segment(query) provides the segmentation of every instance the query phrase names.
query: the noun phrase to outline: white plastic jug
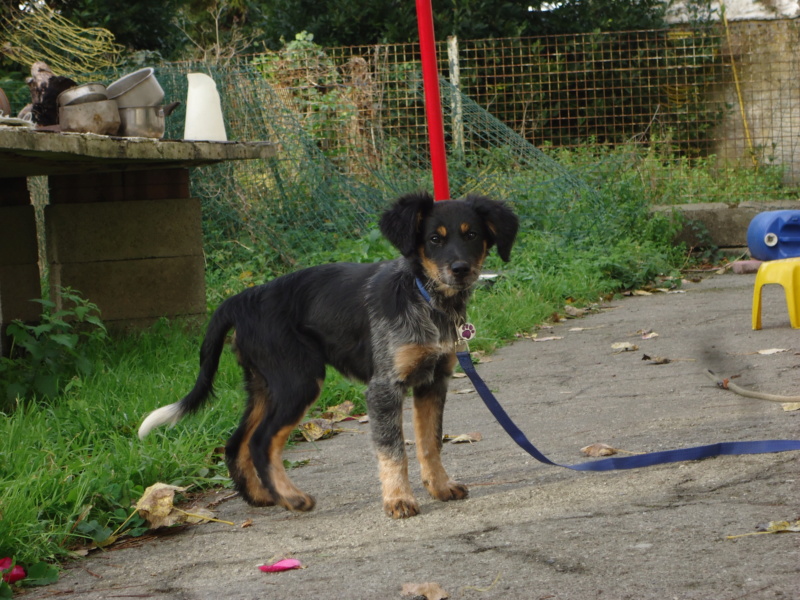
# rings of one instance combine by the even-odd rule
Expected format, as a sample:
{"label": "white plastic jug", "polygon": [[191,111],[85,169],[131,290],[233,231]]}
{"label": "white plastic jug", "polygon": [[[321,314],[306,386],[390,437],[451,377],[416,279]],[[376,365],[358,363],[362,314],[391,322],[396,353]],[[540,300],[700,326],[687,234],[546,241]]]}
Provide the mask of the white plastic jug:
{"label": "white plastic jug", "polygon": [[200,73],[187,73],[188,87],[184,139],[189,140],[216,141],[227,141],[219,94],[214,80],[206,74]]}

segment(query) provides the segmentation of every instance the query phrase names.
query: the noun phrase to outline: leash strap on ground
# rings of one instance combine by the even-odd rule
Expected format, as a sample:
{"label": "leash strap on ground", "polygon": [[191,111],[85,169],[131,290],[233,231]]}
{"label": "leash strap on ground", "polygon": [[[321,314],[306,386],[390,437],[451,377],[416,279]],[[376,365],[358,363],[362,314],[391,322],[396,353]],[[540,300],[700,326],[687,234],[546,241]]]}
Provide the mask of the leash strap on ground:
{"label": "leash strap on ground", "polygon": [[702,459],[724,455],[740,455],[770,453],[800,450],[800,440],[776,440],[733,442],[722,442],[714,444],[682,449],[663,451],[630,456],[609,458],[572,465],[561,465],[550,460],[539,451],[516,425],[497,400],[477,373],[468,350],[456,353],[460,365],[471,381],[490,412],[515,442],[524,450],[537,460],[545,464],[581,471],[604,471],[640,468],[654,465]]}

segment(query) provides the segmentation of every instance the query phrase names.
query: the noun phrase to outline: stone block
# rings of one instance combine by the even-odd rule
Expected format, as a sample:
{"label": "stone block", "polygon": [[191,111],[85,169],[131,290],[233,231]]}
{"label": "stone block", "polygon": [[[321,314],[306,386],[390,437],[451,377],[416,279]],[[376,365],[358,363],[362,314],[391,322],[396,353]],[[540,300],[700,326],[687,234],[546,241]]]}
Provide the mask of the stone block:
{"label": "stone block", "polygon": [[711,246],[722,248],[747,247],[747,230],[752,219],[758,214],[765,211],[791,209],[800,210],[800,201],[787,200],[770,202],[748,202],[737,205],[729,205],[725,203],[704,203],[657,207],[653,210],[661,212],[678,211],[684,218],[685,222],[683,228],[676,237],[676,242],[684,242],[689,248],[699,248]]}
{"label": "stone block", "polygon": [[112,172],[106,173],[88,173],[72,175],[53,175],[49,176],[50,204],[133,201],[148,200],[161,200],[173,198],[189,198],[190,181],[188,169],[165,169],[161,170]]}
{"label": "stone block", "polygon": [[99,307],[102,319],[107,322],[206,314],[206,306],[203,255],[178,257],[57,264],[51,265],[50,274],[51,292],[55,298],[57,286],[73,288]]}
{"label": "stone block", "polygon": [[183,256],[202,256],[202,230],[200,201],[196,199],[153,201],[93,203],[52,205],[45,208],[47,259],[50,264],[65,263],[75,263]]}
{"label": "stone block", "polygon": [[26,205],[30,204],[30,196],[27,184],[27,179],[23,177],[14,177],[10,178],[4,178],[0,187],[0,207],[5,206],[9,206]]}
{"label": "stone block", "polygon": [[25,321],[37,321],[41,314],[42,308],[40,303],[32,301],[42,298],[41,282],[38,266],[35,262],[34,264],[0,266],[0,322],[6,324],[12,320],[17,319]]}
{"label": "stone block", "polygon": [[0,206],[0,266],[29,264],[38,262],[38,250],[36,220],[34,207],[30,205],[19,205],[17,206]]}

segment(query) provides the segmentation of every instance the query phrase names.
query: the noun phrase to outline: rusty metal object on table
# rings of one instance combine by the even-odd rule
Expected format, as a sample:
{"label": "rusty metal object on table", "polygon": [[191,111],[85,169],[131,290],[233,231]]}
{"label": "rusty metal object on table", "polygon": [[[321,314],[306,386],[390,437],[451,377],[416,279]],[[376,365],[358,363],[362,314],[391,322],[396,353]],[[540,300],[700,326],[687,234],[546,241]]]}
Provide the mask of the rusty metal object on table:
{"label": "rusty metal object on table", "polygon": [[62,131],[69,132],[94,133],[104,135],[115,135],[120,128],[120,117],[116,102],[112,100],[104,100],[106,101],[90,102],[76,105],[64,106],[59,109],[59,123]]}
{"label": "rusty metal object on table", "polygon": [[154,75],[154,70],[151,66],[129,74],[110,84],[107,88],[108,98],[115,100],[120,108],[153,106],[158,106],[164,98],[164,92]]}
{"label": "rusty metal object on table", "polygon": [[101,83],[92,82],[79,85],[68,89],[60,93],[57,99],[60,107],[80,104],[88,102],[93,102],[107,100],[108,96],[106,86]]}
{"label": "rusty metal object on table", "polygon": [[165,119],[181,102],[173,102],[167,105],[161,106],[127,107],[119,108],[120,122],[120,127],[118,135],[125,137],[131,137],[162,138],[165,131]]}

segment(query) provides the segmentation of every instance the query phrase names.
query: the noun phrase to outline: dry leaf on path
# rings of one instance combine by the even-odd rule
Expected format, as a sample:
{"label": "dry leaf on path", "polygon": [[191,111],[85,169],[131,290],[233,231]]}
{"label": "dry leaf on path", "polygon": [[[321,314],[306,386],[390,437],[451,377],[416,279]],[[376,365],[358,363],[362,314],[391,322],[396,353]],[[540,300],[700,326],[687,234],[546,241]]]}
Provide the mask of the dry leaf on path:
{"label": "dry leaf on path", "polygon": [[672,362],[672,360],[666,357],[661,357],[657,356],[651,357],[644,353],[641,360],[650,361],[650,364],[657,365],[668,364]]}
{"label": "dry leaf on path", "polygon": [[788,349],[774,348],[770,348],[772,349],[766,349],[757,351],[756,354],[763,355],[772,355],[785,352],[788,352]]}
{"label": "dry leaf on path", "polygon": [[575,318],[583,316],[587,310],[568,305],[564,305],[564,311],[567,316]]}
{"label": "dry leaf on path", "polygon": [[792,411],[796,411],[800,410],[800,402],[789,402],[785,403],[782,403],[782,409],[787,412]]}
{"label": "dry leaf on path", "polygon": [[180,512],[174,510],[174,497],[176,492],[185,492],[187,488],[160,483],[156,483],[147,488],[137,503],[135,507],[141,517],[148,521],[152,529],[164,526],[169,526],[184,520],[184,515]]}
{"label": "dry leaf on path", "polygon": [[[194,524],[209,521],[222,522],[233,526],[232,522],[216,520],[214,512],[206,508],[193,507],[187,511],[174,506],[174,497],[177,492],[185,492],[188,488],[170,485],[158,482],[147,488],[137,503],[135,509],[141,517],[145,519],[152,529],[182,523]],[[113,539],[106,543],[113,543]]]}
{"label": "dry leaf on path", "polygon": [[793,523],[788,521],[772,521],[766,524],[757,527],[757,531],[748,533],[729,536],[726,536],[726,539],[733,539],[755,535],[770,534],[789,532],[800,532],[800,520],[798,520]]}
{"label": "dry leaf on path", "polygon": [[603,443],[595,443],[581,448],[581,452],[586,455],[592,457],[609,456],[617,454],[619,450]]}
{"label": "dry leaf on path", "polygon": [[563,339],[563,336],[550,336],[548,337],[539,338],[537,337],[532,338],[533,343],[534,342],[544,342],[555,341]]}
{"label": "dry leaf on path", "polygon": [[354,411],[355,407],[354,403],[350,401],[346,401],[338,405],[329,407],[326,411],[322,413],[322,418],[335,423],[351,418],[352,412]]}
{"label": "dry leaf on path", "polygon": [[638,346],[635,345],[629,342],[618,342],[611,345],[611,347],[616,353],[620,353],[634,351],[638,350]]}
{"label": "dry leaf on path", "polygon": [[336,433],[333,421],[326,419],[313,419],[300,424],[298,428],[303,437],[307,441],[312,442],[331,437]]}
{"label": "dry leaf on path", "polygon": [[443,441],[448,441],[453,444],[478,442],[482,440],[482,434],[479,432],[472,432],[470,433],[462,434],[455,436],[449,435],[447,434],[443,436]]}
{"label": "dry leaf on path", "polygon": [[438,583],[428,582],[427,583],[415,584],[407,583],[402,586],[402,595],[407,596],[421,596],[428,600],[442,600],[449,598],[449,594],[440,587]]}

